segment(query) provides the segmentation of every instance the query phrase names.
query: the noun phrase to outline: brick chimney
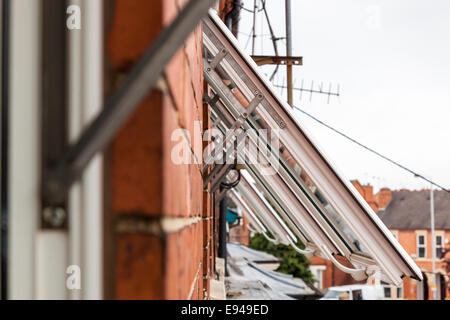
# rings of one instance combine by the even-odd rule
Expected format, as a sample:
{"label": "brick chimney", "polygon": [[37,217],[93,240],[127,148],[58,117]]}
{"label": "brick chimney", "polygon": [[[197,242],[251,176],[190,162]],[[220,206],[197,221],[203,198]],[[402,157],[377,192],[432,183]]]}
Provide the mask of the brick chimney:
{"label": "brick chimney", "polygon": [[377,212],[379,208],[374,198],[373,189],[373,188],[370,184],[365,185],[361,185],[358,180],[353,180],[352,183],[358,191],[374,211],[375,212]]}
{"label": "brick chimney", "polygon": [[375,196],[375,201],[378,205],[379,209],[385,209],[387,205],[390,201],[392,197],[392,191],[388,188],[382,188]]}
{"label": "brick chimney", "polygon": [[364,197],[364,191],[363,187],[358,180],[351,180],[351,182],[353,185],[362,196]]}

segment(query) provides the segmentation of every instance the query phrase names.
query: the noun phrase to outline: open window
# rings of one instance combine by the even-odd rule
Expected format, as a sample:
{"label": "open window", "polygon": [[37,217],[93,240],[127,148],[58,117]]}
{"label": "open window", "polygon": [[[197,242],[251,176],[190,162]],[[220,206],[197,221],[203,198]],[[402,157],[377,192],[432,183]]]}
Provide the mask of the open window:
{"label": "open window", "polygon": [[[214,12],[210,11],[208,17],[203,19],[204,51],[204,76],[209,86],[208,95],[205,99],[211,107],[211,119],[214,129],[222,135],[214,148],[229,155],[230,146],[238,149],[232,154],[233,161],[244,167],[241,181],[232,192],[233,197],[243,196],[245,204],[270,232],[281,241],[290,239],[291,244],[300,239],[306,247],[305,251],[332,260],[340,269],[352,274],[359,281],[378,272],[383,280],[399,285],[403,276],[422,279],[420,270],[378,217],[354,188],[334,167],[310,136],[299,123],[290,107],[276,94],[271,85],[258,70],[254,61],[240,49],[237,41]],[[346,259],[354,268],[343,266],[339,259]],[[206,157],[204,169],[209,165],[214,156]],[[223,179],[228,171],[223,171]]]}

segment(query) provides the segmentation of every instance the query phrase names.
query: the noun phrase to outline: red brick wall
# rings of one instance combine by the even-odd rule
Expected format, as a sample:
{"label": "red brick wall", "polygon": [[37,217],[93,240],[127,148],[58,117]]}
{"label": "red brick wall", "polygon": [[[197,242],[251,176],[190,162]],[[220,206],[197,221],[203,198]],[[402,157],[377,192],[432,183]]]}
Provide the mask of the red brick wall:
{"label": "red brick wall", "polygon": [[[398,230],[398,238],[399,242],[404,248],[408,254],[416,256],[417,252],[416,235],[416,230]],[[426,240],[427,246],[426,250],[427,254],[427,258],[415,258],[414,261],[425,274],[429,275],[432,270],[432,263],[431,256],[432,252],[431,235],[431,231],[427,230]],[[416,288],[417,282],[413,280],[409,279],[404,279],[404,298],[414,300],[417,296]],[[436,272],[446,273],[449,277],[450,275],[447,270],[447,262],[443,259],[437,259],[435,264]],[[450,239],[450,230],[446,230],[443,234],[445,239]],[[432,296],[431,287],[431,283],[430,282],[429,293],[430,300]],[[450,294],[447,293],[447,296],[450,297]]]}
{"label": "red brick wall", "polygon": [[[208,120],[208,116],[202,101],[203,91],[202,34],[200,25],[167,66],[165,74],[168,82],[169,92],[153,90],[137,109],[118,134],[111,147],[110,171],[111,191],[110,198],[114,224],[113,229],[114,237],[114,298],[122,299],[202,299],[207,297],[208,281],[204,281],[204,276],[213,274],[214,254],[211,243],[213,233],[211,197],[203,191],[200,164],[175,165],[171,159],[171,150],[179,141],[171,141],[172,132],[176,129],[185,128],[191,135],[190,148],[201,160],[201,150],[194,149],[194,121]],[[177,0],[116,0],[113,8],[111,26],[107,31],[107,56],[110,62],[110,69],[117,82],[127,73],[149,46],[163,28],[171,22],[185,1]],[[208,122],[202,125],[208,129]]]}
{"label": "red brick wall", "polygon": [[250,233],[247,227],[248,223],[248,220],[244,214],[242,224],[231,229],[230,230],[230,234],[229,238],[230,242],[234,242],[239,243],[246,246],[249,246],[250,234]]}

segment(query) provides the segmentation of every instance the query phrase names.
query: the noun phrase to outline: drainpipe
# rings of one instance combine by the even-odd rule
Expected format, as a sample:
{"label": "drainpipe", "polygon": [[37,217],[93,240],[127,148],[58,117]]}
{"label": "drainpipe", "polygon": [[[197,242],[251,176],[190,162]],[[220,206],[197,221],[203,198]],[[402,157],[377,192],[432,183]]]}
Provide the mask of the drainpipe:
{"label": "drainpipe", "polygon": [[[227,251],[226,247],[227,243],[227,227],[226,210],[227,212],[226,198],[222,200],[221,201],[219,205],[219,239],[218,254],[219,258],[220,258],[224,259],[225,271],[225,276],[228,276],[227,267]],[[222,186],[221,189],[222,191]]]}

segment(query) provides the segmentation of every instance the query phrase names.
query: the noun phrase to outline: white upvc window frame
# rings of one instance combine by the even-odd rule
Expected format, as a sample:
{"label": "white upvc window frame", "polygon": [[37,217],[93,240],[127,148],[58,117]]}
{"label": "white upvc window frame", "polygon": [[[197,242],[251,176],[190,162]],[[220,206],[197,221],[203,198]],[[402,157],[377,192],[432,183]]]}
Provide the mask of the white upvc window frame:
{"label": "white upvc window frame", "polygon": [[[442,253],[442,251],[445,247],[444,240],[445,242],[445,233],[442,231],[435,231],[435,244],[436,258],[440,260],[441,259],[444,257],[441,257]],[[439,246],[437,239],[439,238],[441,239],[441,243]],[[440,253],[438,256],[438,252]]]}
{"label": "white upvc window frame", "polygon": [[[403,282],[398,285],[393,285],[389,283],[383,282],[382,281],[381,286],[383,287],[384,295],[385,293],[385,298],[392,299],[403,299],[404,293]],[[388,291],[390,296],[388,297],[386,297],[386,291]]]}
{"label": "white upvc window frame", "polygon": [[394,286],[396,290],[396,298],[399,299],[403,299],[404,294],[404,290],[403,283],[397,286]]}
{"label": "white upvc window frame", "polygon": [[[332,229],[312,205],[305,196],[289,175],[286,170],[280,168],[279,174],[275,175],[266,175],[259,170],[259,166],[246,164],[247,171],[260,187],[260,189],[266,189],[265,195],[269,198],[273,199],[272,203],[278,211],[288,223],[294,222],[294,225],[289,225],[303,243],[310,249],[316,251],[316,255],[326,258],[318,248],[327,247],[330,254],[339,254],[352,260],[351,252],[340,238]],[[253,148],[243,148],[243,153],[239,153],[239,159],[244,162],[248,159],[250,163],[257,163],[256,155],[252,153]],[[247,136],[251,145],[256,149],[258,142],[254,132],[247,130]],[[375,264],[366,258],[353,261],[357,264],[370,265]],[[222,105],[222,111],[225,115],[237,118],[237,114],[233,114],[233,110],[224,110]],[[223,121],[216,127],[225,135],[227,129]],[[276,204],[281,201],[284,205],[282,208]],[[265,156],[265,160],[269,160],[263,153],[259,153],[259,156]],[[298,233],[296,229],[301,229],[302,234]],[[304,190],[308,191],[305,185]],[[244,123],[244,128],[248,128]]]}
{"label": "white upvc window frame", "polygon": [[[384,297],[387,299],[392,299],[393,297],[392,292],[393,294],[392,285],[389,283],[384,283],[382,284]],[[388,292],[390,294],[385,294]]]}
{"label": "white upvc window frame", "polygon": [[323,284],[323,273],[326,269],[326,265],[310,265],[310,267],[309,267],[311,272],[314,276],[316,281],[315,280],[314,284],[318,289],[324,289]]}
{"label": "white upvc window frame", "polygon": [[[254,215],[259,216],[267,228],[275,237],[277,242],[285,245],[289,245],[296,251],[301,254],[304,254],[307,258],[311,258],[316,250],[316,246],[313,244],[305,245],[306,249],[302,249],[298,247],[298,241],[300,240],[303,244],[308,243],[300,236],[292,231],[280,217],[278,214],[262,193],[254,184],[250,175],[244,171],[241,177],[241,182],[235,189],[228,193],[234,201],[240,195],[249,203],[253,204],[253,211]],[[245,202],[240,199],[234,202],[242,203],[245,208],[243,212],[250,213],[252,209],[249,209]]]}
{"label": "white upvc window frame", "polygon": [[295,236],[278,216],[277,214],[270,210],[270,207],[265,200],[246,179],[245,177],[241,177],[241,181],[237,187],[236,186],[236,191],[243,196],[246,200],[252,207],[266,227],[277,240],[280,244],[289,245],[293,241],[297,242]]}
{"label": "white upvc window frame", "polygon": [[[316,255],[333,261],[339,269],[352,275],[358,281],[366,278],[373,269],[374,261],[366,257],[359,256],[352,254],[340,238],[325,221],[323,217],[311,206],[307,209],[308,204],[296,185],[289,177],[284,169],[280,169],[280,174],[276,175],[266,175],[258,171],[258,166],[246,164],[247,170],[261,190],[265,190],[266,197],[270,199],[276,208],[294,231],[299,238],[306,246],[306,250],[299,249],[295,244],[291,244],[295,250],[309,257]],[[333,254],[340,254],[345,257],[357,267],[356,269],[347,268],[339,263],[334,257]],[[239,154],[240,160],[245,162],[245,155],[249,158],[250,163],[255,163],[255,154],[251,153],[252,148],[242,150],[245,152]],[[226,134],[225,123],[213,121],[224,136]],[[254,134],[255,133],[250,131],[248,136],[250,139],[250,143],[256,144]],[[280,199],[284,206],[277,205]],[[223,114],[227,114],[228,110],[222,110]],[[360,265],[369,269],[359,269]],[[304,235],[308,235],[306,240]]]}
{"label": "white upvc window frame", "polygon": [[[427,257],[428,252],[427,243],[427,231],[417,231],[416,234],[416,253],[417,259],[426,259]],[[422,249],[424,250],[424,254],[422,257],[420,254],[420,249]],[[420,244],[420,238],[423,237],[423,244]]]}
{"label": "white upvc window frame", "polygon": [[[321,230],[321,224],[319,223],[307,213],[301,202],[296,198],[296,194],[291,192],[292,190],[279,175],[265,175],[258,171],[258,167],[246,164],[247,169],[243,174],[243,178],[244,182],[250,178],[259,188],[264,194],[270,200],[272,204],[289,225],[299,240],[306,246],[307,250],[313,251],[317,255],[326,258],[319,248],[326,246],[331,254],[338,254],[342,253],[349,257],[350,253],[342,242],[337,244],[333,241],[340,241],[337,235],[331,235]],[[239,157],[247,156],[251,162],[256,161],[255,156],[247,149],[243,149],[244,153],[239,155]],[[226,130],[220,126],[226,126],[222,124],[217,127],[224,135]],[[249,134],[250,143],[255,143],[253,135]],[[272,206],[268,205],[268,210],[274,212]],[[329,227],[327,232],[333,232]],[[283,206],[279,205],[279,201],[283,203]],[[323,218],[321,219],[322,225],[324,225]],[[255,188],[252,182],[251,187]],[[240,160],[245,162],[245,158]],[[267,202],[264,198],[262,201]],[[249,178],[245,178],[247,174]]]}
{"label": "white upvc window frame", "polygon": [[[395,284],[399,284],[403,276],[423,279],[420,270],[383,223],[352,185],[334,168],[306,131],[300,126],[291,109],[285,102],[280,99],[269,83],[258,71],[256,64],[244,53],[239,49],[239,45],[231,33],[223,24],[214,12],[210,11],[209,17],[204,19],[204,26],[213,31],[215,37],[228,46],[228,56],[221,65],[249,102],[254,98],[255,88],[249,88],[248,83],[252,84],[266,98],[261,104],[264,108],[257,107],[259,116],[267,123],[270,128],[276,128],[281,124],[286,125],[280,132],[280,137],[283,144],[289,151],[292,156],[302,168],[355,236],[370,253],[371,259],[353,253],[347,257],[352,262],[362,265],[375,262],[389,281]],[[323,234],[311,229],[309,234],[321,248],[332,248],[329,242],[331,237],[327,235],[329,239],[323,239]],[[207,37],[204,29],[204,45],[214,55],[218,54],[219,50]],[[228,58],[238,61],[241,68],[240,76],[245,75],[247,81],[243,81],[230,64]],[[283,204],[288,205],[295,202],[291,199]],[[300,221],[305,226],[305,220]],[[267,104],[270,108],[266,109]],[[322,225],[323,229],[327,227]]]}

